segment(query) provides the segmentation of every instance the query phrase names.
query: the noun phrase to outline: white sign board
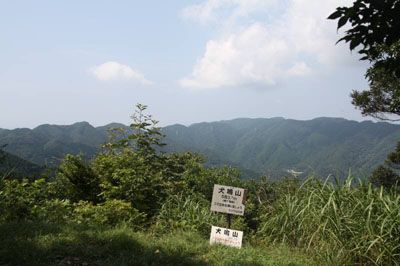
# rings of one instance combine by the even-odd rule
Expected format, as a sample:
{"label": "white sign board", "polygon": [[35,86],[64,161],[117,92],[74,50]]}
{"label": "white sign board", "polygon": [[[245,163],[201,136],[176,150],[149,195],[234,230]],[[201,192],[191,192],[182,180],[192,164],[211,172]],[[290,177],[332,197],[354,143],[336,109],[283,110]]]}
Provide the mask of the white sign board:
{"label": "white sign board", "polygon": [[220,244],[233,247],[240,248],[241,248],[242,244],[243,232],[241,231],[234,230],[220,227],[212,226],[210,237],[210,244]]}
{"label": "white sign board", "polygon": [[211,211],[213,211],[238,215],[244,215],[244,211],[245,207],[243,203],[244,203],[246,190],[242,188],[233,187],[220,185],[214,185],[213,196],[212,194]]}

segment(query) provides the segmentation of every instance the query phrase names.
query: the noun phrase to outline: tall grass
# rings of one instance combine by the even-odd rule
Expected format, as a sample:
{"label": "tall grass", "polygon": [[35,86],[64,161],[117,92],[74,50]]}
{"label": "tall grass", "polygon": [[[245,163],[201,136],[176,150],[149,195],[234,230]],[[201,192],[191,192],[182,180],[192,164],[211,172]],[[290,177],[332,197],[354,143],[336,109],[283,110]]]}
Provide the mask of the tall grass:
{"label": "tall grass", "polygon": [[211,212],[209,207],[210,203],[205,199],[199,195],[193,194],[185,196],[180,194],[176,195],[171,195],[163,205],[157,217],[155,226],[154,227],[155,231],[166,233],[176,230],[183,230],[199,232],[204,236],[209,236],[211,225],[217,225],[221,223],[221,215],[218,215]]}
{"label": "tall grass", "polygon": [[264,216],[261,232],[275,242],[283,242],[315,252],[326,259],[332,262],[345,264],[396,265],[400,264],[400,196],[393,192],[386,192],[382,189],[373,188],[370,184],[359,181],[355,184],[352,178],[348,177],[346,181],[341,183],[324,182],[311,178],[307,180],[295,193],[286,195],[276,202],[272,212]]}

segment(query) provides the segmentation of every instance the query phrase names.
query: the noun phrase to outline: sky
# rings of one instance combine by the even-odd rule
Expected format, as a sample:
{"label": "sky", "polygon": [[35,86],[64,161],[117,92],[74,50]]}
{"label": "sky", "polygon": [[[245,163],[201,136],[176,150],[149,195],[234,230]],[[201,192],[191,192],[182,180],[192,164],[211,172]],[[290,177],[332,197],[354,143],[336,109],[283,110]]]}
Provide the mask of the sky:
{"label": "sky", "polygon": [[35,127],[41,124],[70,124],[84,120],[96,126],[117,122],[128,124],[136,103],[148,104],[148,111],[163,126],[178,123],[186,125],[198,122],[226,120],[241,117],[280,117],[304,120],[319,117],[342,117],[354,120],[373,120],[361,116],[351,103],[350,92],[355,89],[360,90],[369,88],[364,76],[368,64],[359,61],[357,53],[351,53],[345,44],[335,44],[344,31],[336,31],[336,22],[325,19],[339,6],[351,5],[352,0],[226,0],[112,1],[92,0],[46,1],[42,0],[30,1],[1,1],[0,18],[0,128]]}

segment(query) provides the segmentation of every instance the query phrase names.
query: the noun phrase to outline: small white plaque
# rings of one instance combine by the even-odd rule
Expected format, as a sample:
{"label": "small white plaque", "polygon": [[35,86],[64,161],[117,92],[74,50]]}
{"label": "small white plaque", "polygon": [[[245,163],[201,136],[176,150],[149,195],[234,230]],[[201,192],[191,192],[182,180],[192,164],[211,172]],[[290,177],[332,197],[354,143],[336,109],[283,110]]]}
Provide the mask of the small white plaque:
{"label": "small white plaque", "polygon": [[220,244],[237,248],[241,248],[242,244],[243,232],[226,228],[212,226],[210,237],[210,244]]}
{"label": "small white plaque", "polygon": [[220,185],[215,184],[214,186],[211,204],[211,211],[214,211],[224,213],[239,215],[244,215],[244,211],[245,207],[243,203],[244,203],[246,190],[242,188],[233,187]]}

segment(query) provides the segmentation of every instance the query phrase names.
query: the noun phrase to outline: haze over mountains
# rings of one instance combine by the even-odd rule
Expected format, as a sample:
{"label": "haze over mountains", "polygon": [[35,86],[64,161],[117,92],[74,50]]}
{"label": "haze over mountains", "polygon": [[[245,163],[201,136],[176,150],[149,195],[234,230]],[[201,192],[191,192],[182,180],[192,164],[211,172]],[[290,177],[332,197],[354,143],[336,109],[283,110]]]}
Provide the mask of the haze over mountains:
{"label": "haze over mountains", "polygon": [[[337,118],[318,118],[306,121],[302,121],[279,118],[268,118],[251,119],[241,118],[233,120],[194,124],[190,126],[174,125],[165,127],[161,130],[165,135],[166,151],[193,151],[206,155],[210,165],[230,164],[241,169],[246,177],[255,177],[264,174],[274,177],[278,177],[286,174],[292,170],[300,172],[304,175],[315,173],[323,178],[330,174],[340,177],[346,176],[349,170],[356,176],[366,176],[378,165],[384,161],[388,153],[393,150],[400,137],[400,126],[388,123],[358,122]],[[42,125],[32,129],[18,129],[10,130],[0,129],[0,145],[7,144],[4,150],[25,160],[41,166],[46,165],[55,166],[68,153],[75,154],[82,153],[89,158],[99,151],[99,146],[107,140],[107,129],[114,127],[126,127],[116,123],[100,127],[94,127],[86,122],[80,122],[69,126],[47,125]]]}

